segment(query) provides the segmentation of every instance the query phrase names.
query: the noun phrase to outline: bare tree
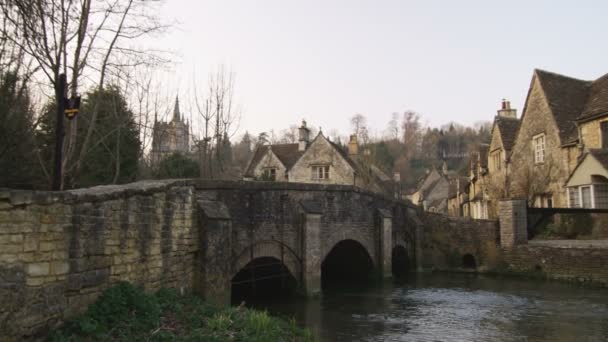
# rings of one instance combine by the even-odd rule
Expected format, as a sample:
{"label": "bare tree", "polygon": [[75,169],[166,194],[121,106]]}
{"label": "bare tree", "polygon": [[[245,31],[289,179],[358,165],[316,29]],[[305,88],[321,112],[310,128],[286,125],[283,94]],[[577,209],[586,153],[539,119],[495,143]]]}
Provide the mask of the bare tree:
{"label": "bare tree", "polygon": [[399,122],[398,124],[399,114],[397,113],[393,113],[387,127],[385,134],[387,139],[390,140],[399,140]]}
{"label": "bare tree", "polygon": [[199,145],[201,177],[206,178],[214,178],[226,171],[225,159],[222,155],[222,148],[237,131],[240,120],[240,111],[234,98],[235,74],[227,69],[221,64],[214,73],[210,75],[208,83],[207,93],[202,93],[198,88],[195,81],[194,88],[194,100],[197,112],[202,121],[203,129],[203,135]]}
{"label": "bare tree", "polygon": [[351,125],[353,132],[357,137],[363,144],[367,144],[369,140],[369,134],[367,124],[367,119],[364,115],[360,114],[356,114],[350,119]]}
{"label": "bare tree", "polygon": [[421,132],[420,115],[415,112],[411,111],[406,111],[403,115],[402,127],[403,141],[405,148],[405,155],[407,160],[410,160],[415,154],[421,142]]}
{"label": "bare tree", "polygon": [[[115,0],[96,2],[89,0],[12,0],[0,2],[0,10],[6,20],[3,28],[2,37],[23,51],[25,55],[35,63],[38,71],[52,86],[54,93],[53,97],[60,112],[62,99],[66,96],[60,89],[59,74],[70,74],[69,91],[75,97],[83,80],[94,81],[100,91],[108,75],[122,69],[146,63],[151,64],[161,61],[160,55],[152,51],[134,49],[128,41],[161,31],[167,27],[151,14],[158,3],[149,1]],[[71,120],[67,125],[67,140],[64,147],[62,170],[72,173],[71,180],[73,182],[80,170],[82,160],[93,143],[91,139],[95,130],[96,110],[92,111],[88,130],[83,142],[77,142],[77,131],[78,119]]]}

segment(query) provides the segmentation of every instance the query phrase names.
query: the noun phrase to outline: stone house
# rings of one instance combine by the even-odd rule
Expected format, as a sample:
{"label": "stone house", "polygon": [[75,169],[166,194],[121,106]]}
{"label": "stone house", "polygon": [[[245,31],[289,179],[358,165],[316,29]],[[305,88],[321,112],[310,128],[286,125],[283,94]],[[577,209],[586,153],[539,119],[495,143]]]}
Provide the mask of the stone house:
{"label": "stone house", "polygon": [[155,120],[153,128],[152,139],[152,145],[150,155],[150,160],[153,167],[157,165],[166,157],[174,153],[180,153],[186,155],[190,154],[190,126],[186,119],[180,114],[179,99],[176,97],[172,120],[169,122],[164,122]]}
{"label": "stone house", "polygon": [[488,211],[489,195],[487,189],[488,161],[488,152],[489,146],[486,144],[482,144],[477,152],[472,155],[469,178],[468,195],[468,209],[469,217],[477,219],[489,219]]}
{"label": "stone house", "polygon": [[576,120],[582,113],[587,99],[590,82],[577,79],[541,70],[535,70],[533,76],[521,120],[520,128],[517,136],[512,156],[513,165],[511,177],[510,196],[528,199],[530,205],[540,207],[567,207],[567,197],[564,185],[577,164],[581,151]]}
{"label": "stone house", "polygon": [[451,175],[447,169],[447,165],[444,161],[441,170],[435,167],[427,171],[427,173],[419,182],[415,192],[411,195],[410,199],[414,204],[419,205],[426,211],[448,214],[448,201],[450,185],[450,179]]}
{"label": "stone house", "polygon": [[583,111],[576,120],[579,134],[579,147],[584,153],[570,176],[566,184],[568,206],[575,208],[608,208],[608,74],[588,84],[588,94]]}
{"label": "stone house", "polygon": [[580,162],[570,176],[566,184],[568,200],[568,207],[573,208],[597,208],[608,209],[608,149],[589,149],[583,156]]}
{"label": "stone house", "polygon": [[359,148],[356,136],[351,136],[347,152],[340,146],[331,141],[320,132],[314,139],[310,140],[310,132],[304,120],[299,130],[299,142],[292,144],[277,144],[257,146],[247,166],[244,175],[244,180],[278,181],[289,182],[353,185],[371,191],[394,195],[395,189],[394,183],[386,174],[366,160],[366,156],[359,153]]}
{"label": "stone house", "polygon": [[608,116],[608,82],[606,76],[594,81],[585,81],[541,70],[535,70],[533,76],[511,158],[512,166],[510,189],[510,196],[528,199],[530,205],[538,207],[567,207],[569,203],[566,185],[572,173],[579,163],[586,150],[600,147],[601,141],[602,117]]}
{"label": "stone house", "polygon": [[449,183],[448,198],[448,216],[454,216],[461,217],[463,216],[468,217],[470,216],[469,205],[469,187],[470,185],[468,177],[458,176],[450,179]]}
{"label": "stone house", "polygon": [[537,69],[533,74],[522,115],[518,121],[515,109],[511,109],[509,102],[504,100],[493,123],[491,140],[486,156],[485,169],[482,164],[484,151],[480,150],[477,163],[472,163],[468,187],[464,187],[465,194],[461,194],[462,187],[450,194],[450,204],[451,212],[475,218],[495,218],[497,214],[497,204],[502,198],[526,198],[529,206],[544,207],[581,207],[598,208],[608,204],[608,181],[608,152],[604,151],[608,146],[608,74],[594,81],[585,81]]}

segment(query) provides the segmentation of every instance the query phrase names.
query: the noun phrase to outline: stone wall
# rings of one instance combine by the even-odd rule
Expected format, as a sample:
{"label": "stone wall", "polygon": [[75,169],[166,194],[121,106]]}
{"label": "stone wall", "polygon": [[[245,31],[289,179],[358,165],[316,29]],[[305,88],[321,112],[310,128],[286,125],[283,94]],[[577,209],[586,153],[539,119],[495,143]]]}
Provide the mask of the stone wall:
{"label": "stone wall", "polygon": [[193,187],[184,183],[174,182],[144,182],[121,186],[105,186],[59,193],[0,190],[0,304],[0,340],[18,340],[42,333],[72,315],[82,311],[106,288],[116,281],[127,281],[143,286],[147,291],[170,286],[187,292],[192,288],[195,257],[197,250],[197,232],[193,227]]}
{"label": "stone wall", "polygon": [[422,246],[421,265],[424,270],[464,270],[463,257],[468,254],[474,257],[478,271],[482,272],[494,269],[499,263],[500,258],[499,235],[499,228],[496,221],[488,220],[477,220],[459,217],[449,217],[444,215],[425,212],[421,217],[423,230],[422,239]]}
{"label": "stone wall", "polygon": [[544,245],[531,243],[527,245],[523,245],[512,248],[505,248],[501,251],[503,264],[496,272],[519,274],[519,275],[561,280],[596,286],[608,287],[608,246],[597,247],[580,245],[576,246],[562,245]]}

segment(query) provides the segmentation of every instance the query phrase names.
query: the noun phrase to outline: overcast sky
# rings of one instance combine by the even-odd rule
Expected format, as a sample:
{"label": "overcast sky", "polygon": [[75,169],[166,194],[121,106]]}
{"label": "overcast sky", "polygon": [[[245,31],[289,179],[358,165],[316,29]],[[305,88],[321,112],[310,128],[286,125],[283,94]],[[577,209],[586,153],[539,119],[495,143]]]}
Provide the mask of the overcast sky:
{"label": "overcast sky", "polygon": [[207,74],[221,64],[228,66],[236,73],[236,96],[243,109],[241,129],[256,133],[272,129],[279,131],[304,119],[326,131],[337,129],[346,135],[350,131],[349,118],[357,113],[367,115],[372,131],[382,133],[393,112],[418,111],[429,125],[437,126],[452,121],[468,125],[483,120],[491,121],[503,97],[509,99],[520,115],[534,68],[539,68],[583,79],[595,79],[608,72],[608,1],[456,1],[266,0],[218,1],[168,0],[164,6],[162,17],[179,23],[170,33],[154,43],[178,53],[179,61],[166,85],[187,102],[193,79],[206,80]]}

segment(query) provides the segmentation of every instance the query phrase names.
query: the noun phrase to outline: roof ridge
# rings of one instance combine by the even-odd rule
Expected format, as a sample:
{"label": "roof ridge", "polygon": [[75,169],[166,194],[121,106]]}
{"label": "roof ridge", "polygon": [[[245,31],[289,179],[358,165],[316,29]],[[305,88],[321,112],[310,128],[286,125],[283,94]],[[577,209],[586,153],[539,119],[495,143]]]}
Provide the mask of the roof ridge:
{"label": "roof ridge", "polygon": [[585,80],[578,78],[561,74],[555,72],[549,71],[543,69],[537,68],[535,68],[535,73],[539,73],[538,72],[550,75],[568,79],[581,82],[592,84],[594,81],[589,80]]}
{"label": "roof ridge", "polygon": [[597,82],[602,81],[605,79],[603,78],[608,78],[608,73],[604,74],[603,76],[601,76],[593,81],[592,82],[594,85]]}

